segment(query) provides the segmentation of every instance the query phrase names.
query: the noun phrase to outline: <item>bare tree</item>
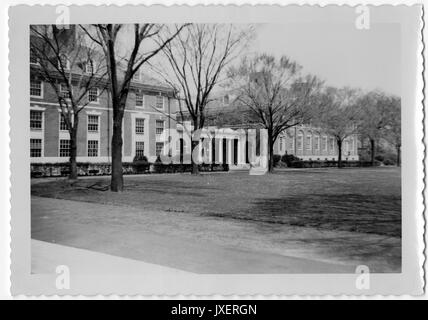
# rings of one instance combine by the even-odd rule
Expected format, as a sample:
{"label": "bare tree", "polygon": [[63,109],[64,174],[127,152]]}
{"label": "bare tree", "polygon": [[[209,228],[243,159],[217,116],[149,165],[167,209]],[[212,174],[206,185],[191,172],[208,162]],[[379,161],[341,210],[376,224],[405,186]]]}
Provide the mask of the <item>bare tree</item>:
{"label": "bare tree", "polygon": [[267,130],[268,136],[268,157],[269,163],[268,168],[269,172],[273,172],[273,148],[278,136],[288,128],[307,122],[311,119],[313,107],[318,102],[316,98],[321,88],[321,83],[316,77],[308,75],[302,76],[300,66],[285,56],[278,59],[271,55],[264,54],[249,58],[243,58],[239,66],[230,69],[230,79],[234,84],[237,103],[248,108],[250,112],[250,117],[257,120],[252,122]]}
{"label": "bare tree", "polygon": [[320,97],[323,101],[317,115],[313,120],[325,129],[327,133],[334,137],[336,141],[338,152],[338,168],[342,167],[342,149],[343,141],[349,136],[358,132],[357,124],[360,117],[360,111],[357,107],[357,101],[360,96],[360,91],[352,88],[346,87],[338,89],[339,88],[328,87]]}
{"label": "bare tree", "polygon": [[[190,119],[195,131],[204,128],[206,117],[206,107],[211,100],[210,96],[215,86],[223,80],[223,71],[241,52],[253,35],[251,26],[242,28],[233,25],[217,24],[193,24],[164,47],[163,51],[167,60],[168,67],[155,68],[175,90],[181,116],[181,120],[186,118]],[[198,165],[192,156],[192,174],[199,174]],[[192,139],[191,147],[192,155],[199,142],[197,139]]]}
{"label": "bare tree", "polygon": [[390,119],[391,98],[386,95],[385,93],[377,91],[373,91],[365,94],[358,99],[357,105],[360,110],[359,115],[360,115],[358,128],[359,134],[369,140],[371,149],[371,164],[374,165],[376,152],[376,144],[382,136]]}
{"label": "bare tree", "polygon": [[389,108],[388,109],[388,114],[387,116],[388,122],[383,131],[383,135],[384,139],[390,143],[395,147],[396,151],[396,160],[397,166],[401,166],[401,99],[395,96],[391,96],[387,98],[389,102],[388,104]]}
{"label": "bare tree", "polygon": [[77,134],[79,123],[79,114],[91,101],[88,93],[96,89],[96,95],[100,95],[105,88],[106,80],[106,70],[103,55],[94,48],[94,44],[86,39],[81,29],[75,25],[67,29],[59,29],[54,25],[31,25],[30,30],[30,54],[33,61],[31,65],[34,74],[40,76],[42,80],[48,83],[53,90],[58,101],[62,118],[69,133],[70,139],[70,179],[76,179],[78,174],[76,158],[77,154]]}
{"label": "bare tree", "polygon": [[137,71],[147,62],[167,46],[187,25],[176,26],[172,33],[167,32],[168,27],[160,24],[136,24],[132,25],[114,24],[100,24],[91,26],[82,26],[90,38],[102,47],[107,63],[109,79],[109,88],[111,95],[113,111],[112,161],[112,172],[110,190],[116,192],[123,191],[122,146],[123,144],[122,135],[122,121],[130,88],[132,78]]}

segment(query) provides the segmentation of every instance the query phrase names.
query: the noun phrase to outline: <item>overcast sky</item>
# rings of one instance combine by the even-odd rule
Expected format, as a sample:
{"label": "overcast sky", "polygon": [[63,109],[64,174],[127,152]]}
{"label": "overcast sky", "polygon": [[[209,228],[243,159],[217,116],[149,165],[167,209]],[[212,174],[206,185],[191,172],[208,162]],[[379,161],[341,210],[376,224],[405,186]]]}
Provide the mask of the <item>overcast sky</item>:
{"label": "overcast sky", "polygon": [[399,96],[401,89],[401,78],[400,28],[398,24],[384,24],[372,25],[369,30],[358,30],[351,24],[343,25],[307,23],[303,24],[274,24],[260,25],[257,29],[257,36],[250,50],[256,52],[265,52],[280,55],[284,54],[301,64],[306,72],[314,74],[325,80],[327,85],[357,87],[369,90],[374,89],[379,89]]}

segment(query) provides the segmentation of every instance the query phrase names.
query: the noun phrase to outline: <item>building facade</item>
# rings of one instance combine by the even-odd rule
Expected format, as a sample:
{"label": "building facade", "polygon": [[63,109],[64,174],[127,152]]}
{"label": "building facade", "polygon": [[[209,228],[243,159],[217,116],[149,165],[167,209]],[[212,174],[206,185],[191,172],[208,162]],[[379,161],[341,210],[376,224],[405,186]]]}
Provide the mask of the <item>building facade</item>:
{"label": "building facade", "polygon": [[[338,160],[338,149],[336,139],[319,128],[312,127],[308,125],[300,125],[295,127],[288,129],[279,136],[276,141],[274,147],[274,153],[280,155],[290,154],[302,159],[303,160]],[[359,160],[358,153],[358,139],[357,135],[351,135],[343,141],[342,148],[342,160]]]}
{"label": "building facade", "polygon": [[[172,98],[172,90],[167,87],[140,80],[140,73],[133,79],[123,119],[123,162],[132,161],[135,156],[146,156],[149,161],[155,161],[165,145],[167,129],[176,128],[175,117],[177,106],[176,100]],[[37,62],[33,61],[30,68],[30,106],[29,110],[30,140],[30,155],[32,163],[55,163],[68,162],[70,153],[70,137],[65,123],[62,117],[56,93],[48,83],[42,80],[38,71]],[[94,89],[88,92],[89,103],[78,113],[79,121],[77,136],[77,162],[110,162],[111,158],[112,118],[112,108],[108,90]]]}

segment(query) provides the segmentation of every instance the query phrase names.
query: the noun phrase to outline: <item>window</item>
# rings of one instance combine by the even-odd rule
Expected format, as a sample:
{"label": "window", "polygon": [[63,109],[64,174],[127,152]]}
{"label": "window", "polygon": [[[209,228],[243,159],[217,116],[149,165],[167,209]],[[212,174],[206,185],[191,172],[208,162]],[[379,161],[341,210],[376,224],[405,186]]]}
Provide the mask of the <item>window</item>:
{"label": "window", "polygon": [[289,136],[288,150],[291,152],[294,152],[294,138],[293,136]]}
{"label": "window", "polygon": [[140,70],[137,70],[134,74],[132,78],[134,80],[135,80],[139,81],[140,79]]}
{"label": "window", "polygon": [[157,96],[156,97],[156,108],[161,109],[165,108],[164,107],[164,100],[163,96],[159,95]]}
{"label": "window", "polygon": [[320,139],[319,136],[315,136],[314,139],[314,148],[315,150],[319,150],[320,145],[319,144],[320,140],[319,142]]}
{"label": "window", "polygon": [[60,84],[60,93],[63,98],[69,99],[71,96],[71,94],[69,90],[68,89],[66,84]]}
{"label": "window", "polygon": [[279,146],[279,150],[282,151],[283,149],[283,137],[280,137]]}
{"label": "window", "polygon": [[86,62],[85,65],[85,72],[89,74],[93,74],[95,68],[93,67],[95,66],[93,61],[89,60],[91,61]]}
{"label": "window", "polygon": [[68,58],[65,54],[62,54],[59,59],[58,64],[59,69],[63,69],[62,68],[66,70],[70,69],[70,62]]}
{"label": "window", "polygon": [[42,111],[38,111],[32,110],[30,112],[30,129],[35,130],[41,130],[43,127],[42,120],[43,122],[43,116]]}
{"label": "window", "polygon": [[297,138],[297,149],[299,150],[303,150],[303,135],[301,134],[299,134]]}
{"label": "window", "polygon": [[144,156],[144,142],[140,141],[137,141],[135,147],[135,156],[140,157]]}
{"label": "window", "polygon": [[164,143],[162,142],[157,142],[156,145],[156,156],[157,156],[161,155],[164,145]]}
{"label": "window", "polygon": [[164,129],[164,121],[162,120],[156,120],[156,133],[157,135],[161,135],[163,133]]}
{"label": "window", "polygon": [[68,139],[61,139],[60,141],[59,152],[59,156],[62,157],[70,157],[70,140]]}
{"label": "window", "polygon": [[89,102],[98,102],[98,88],[90,88],[88,91],[88,98]]}
{"label": "window", "polygon": [[308,135],[306,138],[306,148],[307,150],[311,150],[312,148],[312,139],[311,135]]}
{"label": "window", "polygon": [[144,105],[144,97],[142,93],[138,92],[136,92],[136,106],[139,107],[143,107]]}
{"label": "window", "polygon": [[30,83],[30,96],[38,97],[42,97],[42,82],[38,80],[31,80]]}
{"label": "window", "polygon": [[99,123],[99,116],[97,115],[88,115],[88,131],[91,132],[98,132]]}
{"label": "window", "polygon": [[97,157],[98,155],[98,140],[88,140],[88,157]]}
{"label": "window", "polygon": [[64,118],[61,113],[60,115],[60,130],[63,131],[68,131],[68,128]]}
{"label": "window", "polygon": [[37,57],[31,49],[30,51],[30,64],[38,64],[39,62]]}
{"label": "window", "polygon": [[136,118],[135,121],[135,133],[138,134],[144,134],[144,118]]}
{"label": "window", "polygon": [[333,151],[334,151],[335,145],[335,143],[334,138],[330,138],[330,150]]}
{"label": "window", "polygon": [[42,140],[40,139],[30,139],[30,157],[41,157],[42,155]]}

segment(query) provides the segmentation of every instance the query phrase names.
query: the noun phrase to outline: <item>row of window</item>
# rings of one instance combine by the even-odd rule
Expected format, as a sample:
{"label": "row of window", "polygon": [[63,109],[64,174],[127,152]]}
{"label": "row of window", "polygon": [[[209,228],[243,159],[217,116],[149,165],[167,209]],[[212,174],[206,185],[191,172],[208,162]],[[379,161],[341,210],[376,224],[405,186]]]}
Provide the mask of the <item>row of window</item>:
{"label": "row of window", "polygon": [[[42,139],[30,139],[30,157],[35,158],[42,157],[43,149],[43,144]],[[99,140],[87,140],[87,157],[99,157]],[[70,157],[70,139],[59,139],[59,157]],[[135,155],[140,157],[145,155],[145,146],[144,142],[140,141],[135,141]],[[159,156],[161,154],[164,147],[164,142],[156,142],[156,156]]]}
{"label": "row of window", "polygon": [[[59,59],[58,62],[58,67],[59,69],[70,70],[71,66],[71,64],[69,59],[66,54],[61,54]],[[81,62],[84,67],[84,69],[85,73],[89,74],[93,74],[94,73],[96,68],[96,64],[94,61],[90,60],[89,61]],[[39,65],[40,63],[39,59],[38,58],[34,53],[35,52],[30,51],[30,64],[35,65]]]}
{"label": "row of window", "polygon": [[[314,151],[327,151],[327,146],[333,152],[335,148],[335,141],[333,137],[329,139],[326,137],[322,137],[320,142],[320,136],[315,136],[313,142],[312,146],[312,137],[307,135],[306,139],[305,150],[311,151],[313,146]],[[349,140],[345,141],[345,151],[350,151],[354,150],[354,139]],[[297,150],[303,151],[303,136],[298,134],[297,139]],[[279,150],[282,151],[284,150],[285,141],[286,141],[285,137],[280,137],[279,142]],[[289,151],[294,149],[294,138],[290,138],[289,141],[290,143],[288,147]],[[328,146],[328,141],[330,142]],[[321,141],[321,146],[320,144]]]}
{"label": "row of window", "polygon": [[[31,80],[30,83],[30,96],[42,98],[43,96],[43,85],[42,81],[38,80]],[[94,87],[89,89],[87,93],[88,97],[88,101],[91,102],[98,103],[99,101],[99,89]],[[59,92],[62,98],[68,99],[71,97],[71,93],[69,88],[68,86],[64,84],[60,84],[59,88]],[[71,91],[73,91],[73,86],[71,86]]]}
{"label": "row of window", "polygon": [[[31,110],[30,113],[30,129],[35,130],[43,130],[43,111]],[[99,132],[99,115],[95,115],[89,114],[87,120],[87,128],[88,132]],[[144,134],[145,130],[145,118],[135,118],[135,134]],[[165,120],[156,120],[155,130],[157,135],[163,134],[165,127]],[[68,130],[66,122],[63,116],[60,115],[60,131],[66,131]]]}
{"label": "row of window", "polygon": [[[43,98],[43,82],[40,80],[30,80],[30,96],[34,97]],[[90,102],[99,103],[99,88],[90,88],[87,93],[88,97],[88,101]],[[74,90],[72,85],[69,90],[69,87],[65,84],[60,84],[59,89],[60,96],[66,99],[69,99],[73,90]],[[145,98],[147,96],[139,92],[136,92],[136,99],[135,101],[136,107],[140,107],[142,108],[146,107]],[[157,95],[156,98],[155,107],[158,109],[164,109],[164,97],[161,95]]]}

